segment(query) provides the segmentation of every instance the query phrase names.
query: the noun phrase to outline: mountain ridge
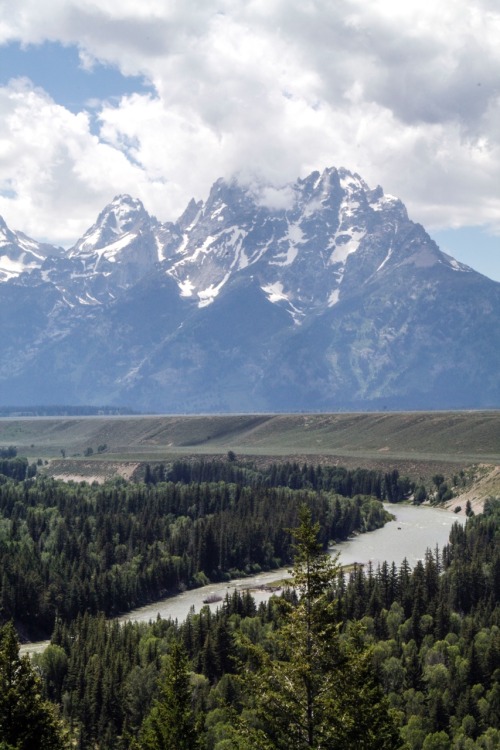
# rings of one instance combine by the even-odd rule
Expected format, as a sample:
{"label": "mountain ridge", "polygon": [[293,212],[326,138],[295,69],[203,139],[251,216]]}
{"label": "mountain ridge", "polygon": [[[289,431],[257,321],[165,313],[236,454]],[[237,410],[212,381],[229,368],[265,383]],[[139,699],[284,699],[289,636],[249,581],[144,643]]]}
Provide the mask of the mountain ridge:
{"label": "mountain ridge", "polygon": [[74,403],[129,403],[133,408],[174,411],[278,411],[398,408],[479,408],[500,406],[499,365],[500,286],[441,251],[422,226],[411,221],[403,203],[378,187],[371,189],[358,174],[332,167],[280,188],[242,185],[235,181],[216,180],[205,202],[192,199],[177,222],[161,222],[149,214],[138,199],[118,194],[79,241],[66,251],[38,243],[0,224],[0,314],[5,337],[1,344],[0,385],[6,403],[40,403],[40,397]]}

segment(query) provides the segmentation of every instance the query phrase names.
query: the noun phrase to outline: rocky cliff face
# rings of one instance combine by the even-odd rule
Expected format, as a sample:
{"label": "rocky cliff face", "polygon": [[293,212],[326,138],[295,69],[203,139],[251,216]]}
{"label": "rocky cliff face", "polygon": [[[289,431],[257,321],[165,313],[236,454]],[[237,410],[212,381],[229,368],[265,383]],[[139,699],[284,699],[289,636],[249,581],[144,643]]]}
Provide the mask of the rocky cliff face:
{"label": "rocky cliff face", "polygon": [[331,168],[279,189],[264,186],[252,189],[218,180],[204,203],[192,201],[178,222],[161,224],[136,199],[121,195],[102,211],[93,227],[69,251],[48,247],[0,225],[0,385],[3,403],[111,403],[158,411],[217,411],[458,408],[500,406],[500,286],[441,252],[422,227],[412,222],[400,200],[384,194],[380,186],[372,191],[360,177],[344,169]]}

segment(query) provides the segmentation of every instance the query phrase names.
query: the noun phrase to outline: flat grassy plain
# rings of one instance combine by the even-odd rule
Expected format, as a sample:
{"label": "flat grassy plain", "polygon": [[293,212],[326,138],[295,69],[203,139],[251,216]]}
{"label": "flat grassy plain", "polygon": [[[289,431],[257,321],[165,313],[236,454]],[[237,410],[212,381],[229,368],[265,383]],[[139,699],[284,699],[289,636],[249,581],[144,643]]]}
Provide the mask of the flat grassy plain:
{"label": "flat grassy plain", "polygon": [[[349,413],[333,414],[260,414],[181,416],[113,416],[53,418],[0,418],[0,446],[16,445],[20,455],[49,462],[46,470],[55,475],[101,477],[117,475],[129,476],[137,465],[144,462],[167,461],[180,457],[223,456],[231,449],[240,458],[251,458],[258,463],[286,459],[319,463],[338,463],[351,467],[358,466],[396,468],[414,478],[428,478],[438,471],[448,475],[472,465],[500,466],[500,411],[466,412]],[[97,454],[97,447],[106,445],[105,451]]]}

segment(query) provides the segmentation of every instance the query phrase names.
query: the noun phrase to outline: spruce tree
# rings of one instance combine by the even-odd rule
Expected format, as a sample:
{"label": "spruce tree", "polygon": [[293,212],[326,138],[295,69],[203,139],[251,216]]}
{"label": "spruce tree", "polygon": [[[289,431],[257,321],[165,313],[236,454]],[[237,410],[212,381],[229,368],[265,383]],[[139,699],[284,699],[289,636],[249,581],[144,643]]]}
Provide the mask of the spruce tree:
{"label": "spruce tree", "polygon": [[142,750],[188,750],[196,750],[199,746],[191,700],[190,680],[187,657],[180,643],[174,642],[167,657],[164,675],[160,687],[159,695],[152,707],[141,728],[139,743],[136,747]]}
{"label": "spruce tree", "polygon": [[360,630],[353,627],[350,637],[341,637],[339,625],[336,621],[333,588],[339,569],[338,562],[325,552],[317,541],[319,525],[312,522],[310,511],[304,506],[300,512],[300,525],[295,531],[295,558],[292,583],[299,595],[298,606],[290,608],[284,623],[274,636],[272,656],[257,647],[252,656],[261,663],[246,685],[253,691],[254,707],[254,720],[245,722],[241,732],[250,748],[272,748],[276,750],[332,750],[355,747],[359,750],[394,750],[401,745],[381,690],[374,678],[370,654],[365,648]]}
{"label": "spruce tree", "polygon": [[42,698],[40,681],[32,667],[28,656],[20,657],[17,636],[13,625],[10,623],[0,628],[0,747],[8,748],[12,746],[16,750],[62,750],[66,747],[61,723],[57,720],[52,706]]}

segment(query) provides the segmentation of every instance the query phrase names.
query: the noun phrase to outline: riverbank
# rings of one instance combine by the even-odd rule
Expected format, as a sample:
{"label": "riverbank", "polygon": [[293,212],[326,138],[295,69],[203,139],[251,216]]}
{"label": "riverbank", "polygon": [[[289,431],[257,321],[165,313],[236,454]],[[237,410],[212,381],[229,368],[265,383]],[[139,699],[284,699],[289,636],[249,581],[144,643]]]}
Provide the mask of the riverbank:
{"label": "riverbank", "polygon": [[[460,514],[465,514],[467,502],[470,502],[471,507],[475,514],[481,513],[483,511],[485,499],[489,497],[500,497],[500,466],[494,466],[481,464],[474,468],[474,474],[471,480],[471,485],[463,492],[450,500],[445,506],[447,509]],[[455,510],[460,507],[460,511]]]}
{"label": "riverbank", "polygon": [[[449,531],[455,522],[464,522],[464,517],[458,518],[453,512],[428,505],[392,504],[383,504],[396,518],[381,528],[371,532],[357,535],[350,540],[334,545],[331,554],[340,554],[341,565],[370,564],[374,566],[386,560],[399,566],[405,557],[411,566],[424,557],[427,548],[434,550],[437,546],[440,550],[448,541]],[[267,601],[273,593],[273,584],[286,580],[290,568],[286,567],[227,582],[217,583],[186,591],[131,611],[116,618],[118,622],[148,622],[158,617],[184,620],[192,609],[198,611],[205,605],[215,610],[226,596],[236,590],[241,591],[250,590],[257,604]],[[49,641],[23,644],[21,653],[39,653],[47,647]],[[203,601],[211,598],[212,602],[207,604]]]}

